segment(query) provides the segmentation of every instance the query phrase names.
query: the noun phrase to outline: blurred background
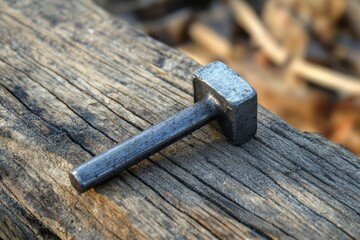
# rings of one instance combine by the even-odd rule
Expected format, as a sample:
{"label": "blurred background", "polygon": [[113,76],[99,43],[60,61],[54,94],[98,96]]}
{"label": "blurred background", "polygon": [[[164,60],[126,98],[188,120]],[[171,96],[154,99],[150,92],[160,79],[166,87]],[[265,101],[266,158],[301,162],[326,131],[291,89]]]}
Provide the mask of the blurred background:
{"label": "blurred background", "polygon": [[94,0],[102,7],[114,15],[125,20],[134,26],[141,29],[153,37],[180,50],[202,65],[215,60],[221,60],[247,79],[258,92],[259,102],[268,109],[279,115],[295,127],[304,131],[317,132],[360,155],[360,0],[199,0]]}

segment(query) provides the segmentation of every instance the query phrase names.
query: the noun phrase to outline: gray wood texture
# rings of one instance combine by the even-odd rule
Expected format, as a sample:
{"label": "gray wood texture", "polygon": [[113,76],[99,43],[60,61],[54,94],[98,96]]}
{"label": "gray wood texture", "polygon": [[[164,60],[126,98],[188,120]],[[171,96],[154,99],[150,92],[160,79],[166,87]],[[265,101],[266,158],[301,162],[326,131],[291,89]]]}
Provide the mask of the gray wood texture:
{"label": "gray wood texture", "polygon": [[213,239],[277,239],[357,239],[360,235],[360,162],[358,157],[336,144],[314,133],[300,132],[260,106],[257,133],[253,139],[239,147],[232,146],[212,127],[208,125],[121,174],[107,183],[80,195],[69,185],[68,172],[73,166],[82,162],[192,104],[191,74],[199,66],[193,60],[133,29],[123,22],[110,16],[90,1],[24,0],[20,1],[0,0],[0,238],[7,239]]}

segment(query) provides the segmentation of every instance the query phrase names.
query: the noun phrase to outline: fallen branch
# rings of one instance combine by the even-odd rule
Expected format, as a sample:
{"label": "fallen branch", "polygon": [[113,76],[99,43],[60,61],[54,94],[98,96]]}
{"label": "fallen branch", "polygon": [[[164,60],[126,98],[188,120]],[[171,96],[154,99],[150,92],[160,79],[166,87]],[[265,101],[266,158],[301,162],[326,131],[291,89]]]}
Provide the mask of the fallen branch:
{"label": "fallen branch", "polygon": [[266,52],[273,62],[279,65],[285,64],[288,58],[288,54],[285,48],[284,48],[278,44],[267,30],[255,12],[245,1],[241,0],[230,0],[230,3],[234,12],[237,23],[248,32],[254,41]]}
{"label": "fallen branch", "polygon": [[349,76],[316,64],[300,59],[294,59],[291,63],[289,67],[291,71],[307,79],[308,81],[333,90],[346,94],[352,95],[356,95],[360,96],[360,79],[358,78]]}

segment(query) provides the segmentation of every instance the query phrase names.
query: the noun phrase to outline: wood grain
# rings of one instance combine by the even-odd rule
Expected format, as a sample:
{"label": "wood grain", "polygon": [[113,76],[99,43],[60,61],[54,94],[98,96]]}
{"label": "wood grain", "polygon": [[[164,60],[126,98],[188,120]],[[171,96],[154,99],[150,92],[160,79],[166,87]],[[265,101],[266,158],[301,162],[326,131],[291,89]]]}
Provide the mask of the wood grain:
{"label": "wood grain", "polygon": [[83,194],[78,194],[70,185],[67,172],[74,166],[179,111],[192,103],[191,73],[200,66],[182,54],[131,28],[123,22],[113,18],[89,1],[21,1],[1,0],[0,5],[0,221],[0,237],[4,239],[57,239],[217,239],[279,238],[292,239],[353,239],[360,236],[360,161],[354,154],[316,134],[297,131],[263,108],[259,107],[258,133],[252,140],[239,147],[232,146],[212,126],[206,126],[128,170],[110,181]]}

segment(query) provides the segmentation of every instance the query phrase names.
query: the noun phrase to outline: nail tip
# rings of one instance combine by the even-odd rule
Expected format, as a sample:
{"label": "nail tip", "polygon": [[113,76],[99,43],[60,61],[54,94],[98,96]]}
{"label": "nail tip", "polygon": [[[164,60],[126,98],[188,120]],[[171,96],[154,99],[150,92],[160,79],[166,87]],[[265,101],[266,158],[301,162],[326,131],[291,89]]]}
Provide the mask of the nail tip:
{"label": "nail tip", "polygon": [[70,182],[73,187],[80,193],[84,193],[87,190],[85,186],[81,184],[80,180],[77,177],[76,172],[72,171],[70,171],[69,174]]}

